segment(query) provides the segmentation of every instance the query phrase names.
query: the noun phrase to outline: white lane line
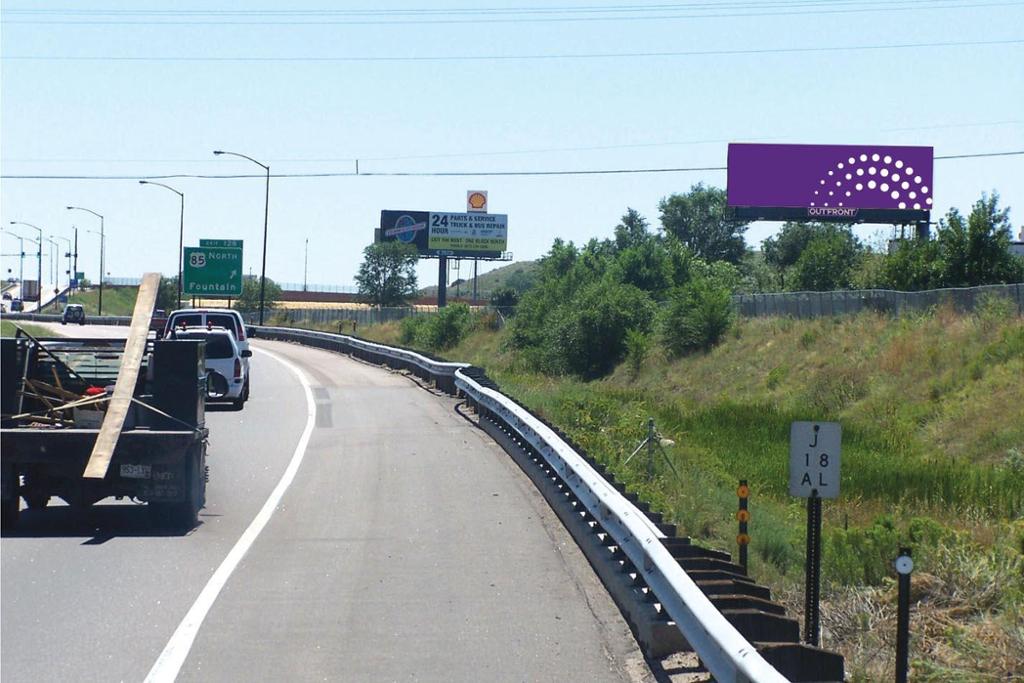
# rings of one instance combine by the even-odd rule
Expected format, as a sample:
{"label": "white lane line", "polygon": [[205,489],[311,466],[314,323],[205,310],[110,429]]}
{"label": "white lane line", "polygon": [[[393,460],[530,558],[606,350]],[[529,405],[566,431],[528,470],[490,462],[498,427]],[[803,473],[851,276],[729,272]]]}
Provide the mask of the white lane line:
{"label": "white lane line", "polygon": [[269,521],[277,506],[293,480],[304,457],[316,420],[316,408],[311,387],[304,374],[296,365],[269,351],[253,348],[259,353],[267,355],[285,366],[299,379],[305,393],[307,408],[307,421],[288,466],[278,483],[258,513],[206,584],[202,591],[177,628],[145,679],[149,683],[168,683],[175,680],[183,665],[205,618],[231,575]]}

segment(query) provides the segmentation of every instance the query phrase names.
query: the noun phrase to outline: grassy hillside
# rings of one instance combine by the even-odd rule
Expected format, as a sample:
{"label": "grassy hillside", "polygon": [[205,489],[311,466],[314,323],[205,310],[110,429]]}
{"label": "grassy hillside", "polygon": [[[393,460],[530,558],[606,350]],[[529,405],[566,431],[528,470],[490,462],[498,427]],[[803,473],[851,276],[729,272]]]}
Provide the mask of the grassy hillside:
{"label": "grassy hillside", "polygon": [[[30,334],[36,337],[59,336],[59,334],[45,328],[29,323],[18,321],[16,324]],[[16,330],[15,323],[5,320],[0,322],[0,337],[11,337],[15,336]]]}
{"label": "grassy hillside", "polygon": [[[113,287],[105,286],[103,292],[103,315],[128,316],[132,315],[139,287]],[[94,288],[85,292],[77,292],[68,297],[68,303],[82,304],[87,315],[96,315],[98,311],[99,288]],[[63,307],[58,307],[55,312],[62,311]]]}
{"label": "grassy hillside", "polygon": [[[504,347],[503,332],[476,331],[444,356],[484,366],[506,391],[557,424],[679,524],[681,532],[721,549],[735,552],[735,486],[740,477],[751,481],[751,573],[774,588],[795,615],[801,615],[805,505],[787,495],[789,422],[796,420],[838,420],[843,426],[842,497],[825,503],[823,644],[843,651],[856,681],[890,678],[895,617],[891,561],[901,543],[914,547],[916,598],[913,653],[916,680],[1000,680],[1024,674],[1024,520],[1024,320],[996,302],[975,315],[960,315],[948,309],[897,319],[873,315],[805,321],[766,319],[740,321],[726,341],[708,353],[671,361],[654,350],[634,368],[625,363],[604,380],[590,382],[537,375]],[[640,455],[627,465],[623,461],[644,436],[646,417],[653,416],[662,435],[674,442],[665,450],[679,476],[659,460],[649,481]],[[398,325],[364,328],[366,336],[397,343]]]}
{"label": "grassy hillside", "polygon": [[[506,287],[521,288],[524,283],[531,281],[537,264],[533,261],[520,261],[480,274],[478,281],[478,291],[482,293],[495,291]],[[472,265],[468,265],[468,274],[459,288],[465,294],[471,294],[473,290]],[[437,294],[437,285],[423,288],[419,292],[421,296],[432,296]],[[454,294],[455,289],[453,285],[449,285],[449,294]],[[463,271],[467,270],[464,266]]]}

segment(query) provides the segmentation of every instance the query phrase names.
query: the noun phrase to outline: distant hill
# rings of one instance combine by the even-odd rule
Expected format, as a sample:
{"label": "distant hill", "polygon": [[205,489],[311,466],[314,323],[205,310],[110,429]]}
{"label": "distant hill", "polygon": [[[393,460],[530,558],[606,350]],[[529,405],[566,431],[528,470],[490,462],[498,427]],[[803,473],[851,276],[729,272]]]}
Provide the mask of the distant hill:
{"label": "distant hill", "polygon": [[[491,292],[507,287],[511,287],[521,292],[530,288],[533,284],[536,273],[537,263],[533,261],[521,261],[509,264],[480,275],[478,285],[478,294],[480,298],[488,298]],[[457,288],[462,296],[471,296],[473,289],[473,278],[464,278]],[[438,288],[434,285],[419,290],[420,296],[436,296]],[[449,284],[448,289],[449,296],[454,296],[456,289],[456,284]],[[473,273],[470,265],[469,274]]]}

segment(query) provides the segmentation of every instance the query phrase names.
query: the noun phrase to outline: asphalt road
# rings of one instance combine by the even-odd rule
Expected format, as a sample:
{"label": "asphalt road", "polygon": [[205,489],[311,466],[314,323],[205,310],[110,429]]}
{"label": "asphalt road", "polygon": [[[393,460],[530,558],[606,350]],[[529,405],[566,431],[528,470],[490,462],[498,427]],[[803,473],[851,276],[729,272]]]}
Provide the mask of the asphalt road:
{"label": "asphalt road", "polygon": [[[650,676],[624,621],[578,549],[526,477],[496,445],[458,412],[456,400],[424,390],[406,377],[322,351],[257,340],[252,361],[253,392],[244,412],[208,412],[210,481],[200,526],[186,535],[153,534],[142,506],[109,503],[96,506],[89,521],[72,519],[63,505],[24,513],[18,531],[0,541],[0,674],[4,681],[144,680],[171,641],[184,653],[178,680],[405,680],[596,681],[643,680]],[[282,479],[300,443],[312,407],[315,415],[302,462],[269,519],[202,616],[191,648],[174,633],[207,585]],[[67,333],[123,334],[124,330],[88,326],[63,329]],[[307,391],[281,358],[302,369],[314,406],[307,405]]]}

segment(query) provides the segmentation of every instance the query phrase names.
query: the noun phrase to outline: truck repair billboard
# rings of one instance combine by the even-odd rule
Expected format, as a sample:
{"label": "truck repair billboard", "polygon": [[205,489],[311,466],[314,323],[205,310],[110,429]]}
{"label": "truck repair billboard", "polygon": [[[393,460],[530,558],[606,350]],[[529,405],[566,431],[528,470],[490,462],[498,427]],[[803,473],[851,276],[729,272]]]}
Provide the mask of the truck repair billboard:
{"label": "truck repair billboard", "polygon": [[742,144],[734,143],[728,146],[727,204],[736,218],[779,220],[824,220],[858,222],[908,223],[928,220],[933,201],[933,147],[857,145]]}
{"label": "truck repair billboard", "polygon": [[420,254],[426,256],[446,256],[476,258],[499,258],[507,247],[507,215],[498,214],[383,210],[381,214],[379,241],[396,241],[414,245]]}

